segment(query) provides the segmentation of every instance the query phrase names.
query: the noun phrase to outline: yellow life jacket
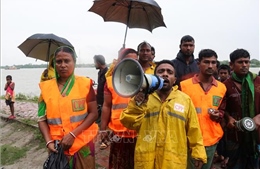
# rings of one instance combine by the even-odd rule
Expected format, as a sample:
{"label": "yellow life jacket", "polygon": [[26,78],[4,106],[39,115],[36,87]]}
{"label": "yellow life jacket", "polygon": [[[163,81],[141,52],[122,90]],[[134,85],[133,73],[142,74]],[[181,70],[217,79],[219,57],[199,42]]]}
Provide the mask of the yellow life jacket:
{"label": "yellow life jacket", "polygon": [[[88,109],[86,99],[89,93],[91,85],[90,79],[83,77],[79,77],[75,76],[75,83],[70,92],[69,95],[64,97],[61,95],[57,85],[56,79],[52,79],[47,81],[41,82],[40,85],[41,90],[43,99],[46,104],[46,115],[47,121],[49,128],[52,141],[53,140],[60,140],[67,134],[71,131],[79,126],[85,119],[88,115]],[[83,131],[76,137],[73,144],[69,150],[64,153],[68,155],[72,155],[75,153],[95,137],[97,133],[98,129],[97,124],[93,123],[90,127]]]}

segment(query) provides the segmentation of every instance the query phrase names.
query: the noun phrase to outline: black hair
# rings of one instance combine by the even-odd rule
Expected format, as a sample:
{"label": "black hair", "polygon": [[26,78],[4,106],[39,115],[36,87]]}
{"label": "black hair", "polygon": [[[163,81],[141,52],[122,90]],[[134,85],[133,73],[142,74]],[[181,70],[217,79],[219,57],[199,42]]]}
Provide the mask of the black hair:
{"label": "black hair", "polygon": [[217,58],[218,58],[218,57],[215,51],[210,49],[202,49],[199,53],[199,62],[204,58],[208,58],[214,56]]}
{"label": "black hair", "polygon": [[220,65],[220,61],[217,60],[217,64],[216,66],[218,69]]}
{"label": "black hair", "polygon": [[157,61],[156,66],[154,72],[154,74],[156,74],[157,68],[162,64],[169,64],[175,69],[173,62],[169,60],[162,60],[158,62]]}
{"label": "black hair", "polygon": [[148,42],[144,41],[140,43],[137,48],[137,52],[139,52],[140,48],[144,45],[150,46],[151,49],[152,47]]}
{"label": "black hair", "polygon": [[127,49],[123,50],[120,56],[120,59],[123,60],[127,54],[128,55],[130,53],[136,53],[134,54],[138,55],[136,50],[135,50],[131,48],[125,48]]}
{"label": "black hair", "polygon": [[250,55],[248,51],[244,49],[237,49],[230,54],[230,60],[233,64],[235,61],[236,60],[240,58],[249,58],[250,60]]}
{"label": "black hair", "polygon": [[194,38],[193,37],[189,35],[186,35],[182,37],[180,41],[180,45],[181,44],[184,42],[191,42],[191,41],[195,42]]}
{"label": "black hair", "polygon": [[152,45],[151,49],[152,53],[153,51],[155,56],[155,49]]}
{"label": "black hair", "polygon": [[230,66],[225,64],[221,64],[218,69],[218,73],[220,70],[227,70],[230,75],[230,70],[231,72],[230,67]]}
{"label": "black hair", "polygon": [[74,49],[68,46],[62,46],[58,48],[57,48],[55,52],[54,53],[54,57],[56,57],[58,53],[62,51],[63,52],[65,52],[71,54],[74,61],[76,64],[76,57],[77,57],[75,52]]}
{"label": "black hair", "polygon": [[92,58],[94,58],[94,60],[102,65],[103,65],[107,64],[105,63],[105,59],[103,55],[96,55]]}
{"label": "black hair", "polygon": [[7,78],[11,80],[12,80],[12,76],[11,75],[7,75],[6,78],[7,80]]}

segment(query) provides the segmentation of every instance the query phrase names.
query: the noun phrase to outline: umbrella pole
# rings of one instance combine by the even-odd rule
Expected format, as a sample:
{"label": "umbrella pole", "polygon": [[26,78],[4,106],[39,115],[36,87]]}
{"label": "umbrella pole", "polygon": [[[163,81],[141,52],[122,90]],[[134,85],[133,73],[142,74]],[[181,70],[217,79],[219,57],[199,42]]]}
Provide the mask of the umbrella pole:
{"label": "umbrella pole", "polygon": [[49,39],[48,49],[47,54],[47,60],[48,60],[47,64],[47,68],[48,68],[49,60],[50,51],[51,43],[51,39]]}
{"label": "umbrella pole", "polygon": [[132,1],[130,1],[130,3],[128,7],[128,12],[127,21],[125,33],[124,39],[123,48],[125,48],[126,37],[127,35],[128,28],[130,16],[131,8],[132,5]]}
{"label": "umbrella pole", "polygon": [[49,63],[49,57],[50,53],[51,41],[53,40],[49,39],[48,49],[47,54],[47,59]]}
{"label": "umbrella pole", "polygon": [[126,36],[127,36],[128,26],[126,24],[126,27],[124,39],[123,48],[125,48]]}

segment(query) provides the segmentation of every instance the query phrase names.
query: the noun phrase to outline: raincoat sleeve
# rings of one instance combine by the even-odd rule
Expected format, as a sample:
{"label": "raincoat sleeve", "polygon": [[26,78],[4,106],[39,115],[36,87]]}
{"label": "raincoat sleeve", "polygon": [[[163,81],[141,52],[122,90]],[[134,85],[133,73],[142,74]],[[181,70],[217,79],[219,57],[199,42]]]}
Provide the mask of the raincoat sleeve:
{"label": "raincoat sleeve", "polygon": [[140,126],[145,115],[146,109],[147,109],[147,105],[148,104],[144,103],[139,106],[137,106],[135,100],[134,102],[134,98],[132,98],[129,103],[127,108],[125,108],[121,114],[120,119],[121,122],[126,128],[134,130],[138,130]]}
{"label": "raincoat sleeve", "polygon": [[186,129],[187,127],[187,136],[190,152],[191,150],[191,157],[194,159],[203,161],[203,163],[206,163],[207,161],[207,157],[204,145],[203,144],[203,139],[196,111],[191,99],[189,99],[189,108],[188,115],[187,120],[188,118]]}

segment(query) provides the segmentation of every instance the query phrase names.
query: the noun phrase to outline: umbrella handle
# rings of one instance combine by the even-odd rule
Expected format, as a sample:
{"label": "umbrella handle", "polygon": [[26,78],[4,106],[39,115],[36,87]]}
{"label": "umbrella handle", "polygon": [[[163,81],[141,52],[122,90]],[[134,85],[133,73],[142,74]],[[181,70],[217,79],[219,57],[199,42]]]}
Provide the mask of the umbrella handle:
{"label": "umbrella handle", "polygon": [[130,3],[128,7],[128,12],[127,21],[125,33],[124,39],[123,48],[125,48],[126,37],[127,35],[128,27],[130,16],[131,9],[132,3],[132,1],[130,1]]}

